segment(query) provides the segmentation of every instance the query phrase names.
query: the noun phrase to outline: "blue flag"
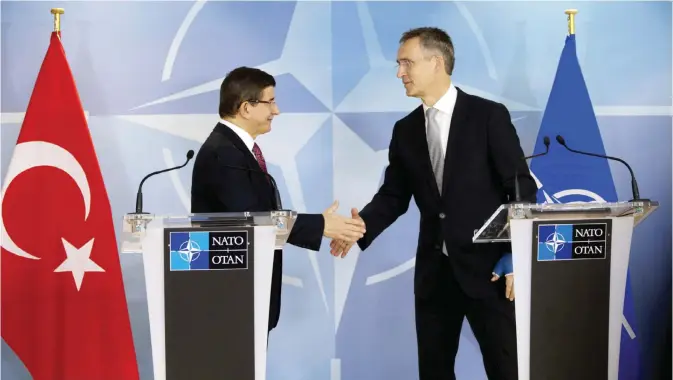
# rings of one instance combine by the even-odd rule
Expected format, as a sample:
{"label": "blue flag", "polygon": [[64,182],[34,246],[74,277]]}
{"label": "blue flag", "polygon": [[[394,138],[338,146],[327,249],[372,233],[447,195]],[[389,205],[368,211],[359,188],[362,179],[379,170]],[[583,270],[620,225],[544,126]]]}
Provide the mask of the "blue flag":
{"label": "blue flag", "polygon": [[[548,136],[553,142],[560,134],[571,148],[592,153],[605,154],[604,146],[592,104],[577,57],[575,35],[569,35],[566,39],[539,132],[535,152],[544,150],[543,137]],[[538,183],[538,202],[543,203],[598,202],[614,202],[618,200],[616,191],[610,170],[608,160],[584,156],[570,152],[556,143],[548,155],[532,159],[531,170]],[[631,296],[630,279],[627,273],[619,367],[619,380],[635,380],[639,378],[639,349],[635,331],[635,312]]]}

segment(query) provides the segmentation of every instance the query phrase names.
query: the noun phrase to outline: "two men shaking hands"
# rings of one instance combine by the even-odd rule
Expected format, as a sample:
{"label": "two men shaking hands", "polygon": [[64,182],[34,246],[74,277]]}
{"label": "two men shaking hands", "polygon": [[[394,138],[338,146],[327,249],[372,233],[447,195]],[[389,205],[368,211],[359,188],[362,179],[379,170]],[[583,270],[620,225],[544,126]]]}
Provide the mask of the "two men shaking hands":
{"label": "two men shaking hands", "polygon": [[[522,199],[536,203],[537,188],[525,162],[517,133],[506,107],[494,101],[466,93],[451,82],[455,59],[453,42],[445,31],[434,27],[420,27],[405,32],[399,40],[397,77],[405,89],[406,96],[420,99],[421,104],[394,124],[383,183],[369,203],[359,211],[354,207],[347,216],[337,214],[338,202],[334,203],[321,214],[299,214],[288,239],[289,244],[318,251],[323,237],[331,238],[330,253],[343,259],[356,242],[363,252],[386,229],[407,211],[412,197],[420,213],[420,225],[414,276],[415,315],[420,379],[455,379],[454,367],[463,321],[467,317],[481,350],[488,379],[512,380],[517,378],[516,329],[514,311],[514,283],[510,244],[472,244],[472,234],[501,204],[513,199],[516,173]],[[219,109],[220,120],[202,146],[195,159],[192,182],[192,212],[222,212],[267,211],[276,209],[275,191],[268,177],[265,159],[255,139],[271,130],[271,122],[280,112],[276,103],[274,77],[261,70],[240,66],[228,74],[221,85]],[[274,254],[269,330],[275,327],[279,319],[282,266],[282,251]]]}

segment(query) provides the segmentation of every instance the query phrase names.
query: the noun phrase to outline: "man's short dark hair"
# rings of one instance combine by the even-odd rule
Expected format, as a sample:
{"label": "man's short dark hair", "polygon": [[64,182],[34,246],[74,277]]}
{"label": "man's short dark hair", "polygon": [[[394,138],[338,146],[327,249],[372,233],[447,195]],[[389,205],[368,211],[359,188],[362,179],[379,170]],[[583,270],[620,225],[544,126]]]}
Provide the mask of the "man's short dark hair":
{"label": "man's short dark hair", "polygon": [[249,101],[261,100],[260,98],[264,90],[269,87],[275,87],[276,83],[273,76],[259,69],[247,67],[238,67],[227,74],[221,85],[220,92],[219,114],[222,118],[235,116],[242,103]]}
{"label": "man's short dark hair", "polygon": [[419,38],[421,46],[425,49],[439,51],[443,57],[445,62],[445,70],[447,74],[452,75],[455,62],[454,47],[451,38],[444,30],[434,27],[420,27],[409,30],[403,34],[399,42],[401,44],[413,38]]}

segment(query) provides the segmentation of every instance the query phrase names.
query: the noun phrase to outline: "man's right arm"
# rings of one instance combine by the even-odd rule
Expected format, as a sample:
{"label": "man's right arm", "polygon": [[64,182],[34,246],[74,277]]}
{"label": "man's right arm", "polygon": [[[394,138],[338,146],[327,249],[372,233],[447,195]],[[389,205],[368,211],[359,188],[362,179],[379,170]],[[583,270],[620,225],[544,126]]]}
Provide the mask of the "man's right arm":
{"label": "man's right arm", "polygon": [[389,164],[385,171],[384,180],[382,185],[369,204],[368,204],[359,212],[359,216],[364,220],[366,227],[366,232],[363,237],[358,242],[359,247],[364,250],[374,241],[376,237],[397,220],[397,218],[404,214],[408,209],[412,194],[408,174],[401,157],[400,146],[401,142],[399,136],[399,122],[397,122],[394,128],[389,148]]}
{"label": "man's right arm", "polygon": [[[218,149],[210,163],[209,178],[219,200],[229,212],[262,211],[271,211],[259,198],[260,188],[256,188],[249,177],[257,175],[264,177],[261,172],[253,172],[236,168],[245,168],[247,161],[243,153],[234,147],[223,147]],[[360,222],[335,214],[337,202],[322,214],[299,214],[287,243],[318,251],[320,247],[322,235],[329,237],[342,236],[352,241],[363,235],[364,229]]]}

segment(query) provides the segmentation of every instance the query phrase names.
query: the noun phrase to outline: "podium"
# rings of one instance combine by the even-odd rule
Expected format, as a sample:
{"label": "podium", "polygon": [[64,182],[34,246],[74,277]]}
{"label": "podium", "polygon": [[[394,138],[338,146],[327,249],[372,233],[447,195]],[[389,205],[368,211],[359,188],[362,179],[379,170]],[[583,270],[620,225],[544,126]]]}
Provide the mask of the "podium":
{"label": "podium", "polygon": [[269,306],[274,252],[285,244],[296,219],[296,211],[281,211],[204,214],[193,214],[182,216],[161,216],[149,214],[128,214],[124,216],[121,254],[142,254],[148,306],[154,380],[225,379],[250,380],[265,380]]}
{"label": "podium", "polygon": [[519,380],[566,380],[571,379],[618,380],[619,356],[626,280],[633,228],[647,218],[658,206],[657,202],[644,200],[639,201],[607,203],[535,204],[515,203],[501,205],[474,235],[473,243],[511,243],[514,275]]}

